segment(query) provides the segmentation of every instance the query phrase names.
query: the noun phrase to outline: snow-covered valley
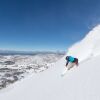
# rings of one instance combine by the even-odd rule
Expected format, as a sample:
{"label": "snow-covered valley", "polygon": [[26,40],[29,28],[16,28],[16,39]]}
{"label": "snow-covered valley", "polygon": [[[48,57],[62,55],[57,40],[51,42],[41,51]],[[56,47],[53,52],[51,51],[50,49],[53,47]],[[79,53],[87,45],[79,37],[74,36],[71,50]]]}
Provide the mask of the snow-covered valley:
{"label": "snow-covered valley", "polygon": [[0,58],[0,89],[2,89],[8,86],[8,85],[13,83],[21,79],[22,79],[29,74],[34,73],[42,72],[43,71],[47,69],[51,66],[59,59],[64,56],[62,55],[64,54],[38,54],[34,55],[3,55],[5,56],[1,55]]}

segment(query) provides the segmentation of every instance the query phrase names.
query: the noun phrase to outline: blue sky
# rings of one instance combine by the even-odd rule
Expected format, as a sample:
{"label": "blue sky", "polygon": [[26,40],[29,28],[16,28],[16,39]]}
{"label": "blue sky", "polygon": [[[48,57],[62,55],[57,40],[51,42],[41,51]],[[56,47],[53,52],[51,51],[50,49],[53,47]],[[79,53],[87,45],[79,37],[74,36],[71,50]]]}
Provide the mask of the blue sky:
{"label": "blue sky", "polygon": [[41,51],[46,50],[44,51],[60,50],[64,50],[64,51],[71,45],[75,42],[81,40],[92,27],[100,23],[100,10],[99,12],[100,6],[100,0],[1,0],[0,3],[0,49],[15,50],[35,50]]}

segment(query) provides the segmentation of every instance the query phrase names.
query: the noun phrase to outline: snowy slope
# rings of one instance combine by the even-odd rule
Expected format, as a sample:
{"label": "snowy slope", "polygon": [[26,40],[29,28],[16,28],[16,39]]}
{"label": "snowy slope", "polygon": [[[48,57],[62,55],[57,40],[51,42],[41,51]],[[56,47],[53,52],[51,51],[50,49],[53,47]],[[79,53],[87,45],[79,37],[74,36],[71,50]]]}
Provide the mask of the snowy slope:
{"label": "snowy slope", "polygon": [[[81,68],[75,69],[67,73],[65,77],[60,77],[60,74],[61,70],[57,70],[57,66],[54,67],[56,68],[51,68],[48,70],[47,70],[44,72],[37,75],[33,75],[27,78],[27,79],[20,82],[16,84],[12,87],[11,85],[11,90],[5,91],[7,92],[3,91],[0,94],[0,98],[3,98],[0,100],[67,100],[65,99],[72,100],[100,100],[100,81],[99,77],[100,73],[100,69],[98,65],[99,64],[99,60],[95,60],[97,59],[96,58],[92,59],[79,66]],[[63,64],[59,63],[58,63],[59,67]],[[100,57],[96,57],[99,59],[100,59]]]}
{"label": "snowy slope", "polygon": [[89,57],[94,56],[100,55],[100,44],[99,46],[100,40],[100,25],[98,25],[98,26],[94,28],[94,29],[90,31],[84,39],[77,43],[73,46],[70,48],[69,47],[68,54],[68,55],[72,55],[79,58],[80,60],[81,61]]}
{"label": "snowy slope", "polygon": [[[6,89],[2,90],[0,93],[0,99],[3,100],[100,100],[100,78],[99,80],[100,72],[100,46],[98,45],[99,37],[100,37],[99,34],[100,26],[98,26],[92,30],[82,41],[74,45],[70,48],[68,54],[66,55],[70,55],[69,54],[80,58],[81,59],[79,60],[84,62],[79,65],[78,69],[74,67],[74,68],[68,72],[67,72],[65,77],[61,77],[61,74],[63,70],[65,63],[65,58],[62,59],[56,63],[55,64],[55,65],[51,67],[47,70],[42,73],[34,74],[31,75],[25,79],[12,85]],[[84,59],[88,59],[89,60],[82,61],[84,60]],[[90,59],[87,58],[92,57],[91,59]]]}

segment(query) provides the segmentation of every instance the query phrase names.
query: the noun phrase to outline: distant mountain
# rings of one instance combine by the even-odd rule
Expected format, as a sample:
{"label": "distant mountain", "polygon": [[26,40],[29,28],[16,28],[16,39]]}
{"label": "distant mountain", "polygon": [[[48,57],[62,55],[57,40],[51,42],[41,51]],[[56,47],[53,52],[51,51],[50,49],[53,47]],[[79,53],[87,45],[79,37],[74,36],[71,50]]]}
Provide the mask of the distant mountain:
{"label": "distant mountain", "polygon": [[65,52],[66,51],[53,51],[55,52],[51,51],[22,51],[8,50],[0,50],[0,55],[30,55],[43,54],[63,54],[64,56]]}

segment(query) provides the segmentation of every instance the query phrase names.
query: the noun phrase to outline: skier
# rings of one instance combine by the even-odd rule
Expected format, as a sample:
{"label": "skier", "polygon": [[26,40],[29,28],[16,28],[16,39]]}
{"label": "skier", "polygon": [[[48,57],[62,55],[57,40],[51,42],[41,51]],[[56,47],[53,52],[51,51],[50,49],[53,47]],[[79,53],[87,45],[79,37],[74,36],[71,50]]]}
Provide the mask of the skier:
{"label": "skier", "polygon": [[67,63],[66,61],[66,66],[68,69],[69,70],[75,66],[76,64],[78,67],[78,58],[75,58],[71,56],[67,56],[66,59]]}

